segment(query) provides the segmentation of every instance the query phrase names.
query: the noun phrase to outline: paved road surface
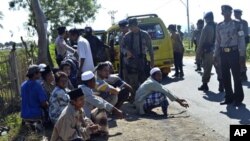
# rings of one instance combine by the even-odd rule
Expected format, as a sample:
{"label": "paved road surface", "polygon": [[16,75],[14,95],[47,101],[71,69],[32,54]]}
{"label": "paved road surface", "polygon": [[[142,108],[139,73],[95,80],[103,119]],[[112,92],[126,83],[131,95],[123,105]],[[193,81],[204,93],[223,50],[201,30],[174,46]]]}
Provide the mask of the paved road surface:
{"label": "paved road surface", "polygon": [[[221,135],[229,139],[229,124],[250,124],[250,81],[243,83],[243,87],[245,95],[244,103],[241,107],[237,108],[231,105],[227,106],[218,104],[224,99],[224,93],[219,93],[218,89],[218,85],[217,76],[215,72],[214,67],[212,72],[213,74],[209,83],[209,92],[205,93],[196,89],[201,85],[201,74],[194,71],[195,69],[194,59],[187,57],[184,60],[184,71],[185,75],[183,80],[179,79],[174,79],[170,76],[174,74],[174,70],[169,74],[170,78],[166,80],[165,79],[166,87],[169,89],[176,95],[187,100],[190,105],[188,111],[191,116],[197,119],[197,121],[202,123],[208,127],[214,130]],[[250,79],[250,71],[247,72]],[[171,104],[179,105],[175,103]],[[248,65],[249,70],[250,69]]]}

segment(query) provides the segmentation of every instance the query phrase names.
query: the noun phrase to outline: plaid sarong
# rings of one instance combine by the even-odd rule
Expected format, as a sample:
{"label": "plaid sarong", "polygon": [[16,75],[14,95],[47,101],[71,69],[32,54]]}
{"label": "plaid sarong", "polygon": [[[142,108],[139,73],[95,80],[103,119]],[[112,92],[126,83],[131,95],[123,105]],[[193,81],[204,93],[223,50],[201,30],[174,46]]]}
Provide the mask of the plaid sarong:
{"label": "plaid sarong", "polygon": [[144,105],[144,109],[146,109],[154,107],[161,106],[161,103],[166,100],[166,96],[161,93],[157,92],[150,94],[146,99]]}

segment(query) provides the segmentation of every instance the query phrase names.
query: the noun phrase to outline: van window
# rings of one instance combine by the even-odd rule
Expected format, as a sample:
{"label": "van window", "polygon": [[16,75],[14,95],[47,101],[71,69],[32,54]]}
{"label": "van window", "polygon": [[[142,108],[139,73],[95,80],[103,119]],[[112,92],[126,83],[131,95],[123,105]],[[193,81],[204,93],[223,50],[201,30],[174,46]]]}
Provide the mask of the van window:
{"label": "van window", "polygon": [[143,30],[147,31],[151,37],[152,40],[160,39],[164,38],[164,34],[163,30],[160,25],[161,24],[151,23],[149,24],[140,24],[139,27]]}

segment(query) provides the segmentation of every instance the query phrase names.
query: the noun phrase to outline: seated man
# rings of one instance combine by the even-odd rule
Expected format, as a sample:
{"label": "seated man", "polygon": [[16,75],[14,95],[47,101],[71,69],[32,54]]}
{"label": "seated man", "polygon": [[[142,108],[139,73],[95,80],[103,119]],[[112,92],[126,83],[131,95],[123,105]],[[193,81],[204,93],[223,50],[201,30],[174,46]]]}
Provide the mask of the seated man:
{"label": "seated man", "polygon": [[109,65],[107,63],[101,62],[101,64],[100,62],[96,68],[97,74],[96,86],[97,84],[95,91],[101,94],[98,95],[113,105],[116,105],[118,100],[118,95],[120,90],[119,90],[108,84],[105,80],[106,79],[109,77]]}
{"label": "seated man", "polygon": [[132,87],[124,81],[116,74],[114,74],[114,71],[112,63],[108,61],[104,62],[107,63],[109,66],[110,74],[107,79],[105,79],[106,82],[116,88],[118,88],[122,90],[119,93],[118,97],[118,101],[116,105],[115,105],[118,109],[122,106],[125,101],[129,100],[129,92],[132,96],[134,92]]}
{"label": "seated man", "polygon": [[59,141],[57,140],[64,141],[84,141],[90,139],[90,135],[97,132],[99,127],[98,125],[93,124],[93,122],[85,116],[84,110],[82,108],[84,105],[84,95],[81,89],[76,89],[68,93],[70,98],[70,103],[65,107],[60,116],[54,127],[53,132],[51,137],[51,141]]}
{"label": "seated man", "polygon": [[40,71],[41,73],[42,78],[42,82],[41,83],[43,87],[46,92],[48,99],[48,101],[51,95],[53,90],[54,90],[55,86],[55,80],[54,75],[50,67],[47,65],[45,68]]}
{"label": "seated man", "polygon": [[136,92],[135,100],[134,103],[139,114],[152,114],[152,111],[151,111],[153,108],[161,106],[162,107],[162,111],[164,115],[167,115],[168,102],[166,98],[167,96],[171,101],[175,101],[177,102],[182,106],[187,108],[189,106],[186,101],[187,100],[181,99],[180,99],[172,94],[170,94],[172,93],[168,90],[160,83],[162,79],[162,75],[161,71],[158,67],[154,67],[156,68],[151,69],[150,73],[150,77],[142,84],[141,85]]}
{"label": "seated man", "polygon": [[[54,90],[55,86],[55,80],[54,75],[52,71],[48,65],[45,66],[47,67],[45,67],[40,70],[42,78],[42,80],[41,84],[45,91],[47,95],[47,100],[49,101],[51,95],[53,90]],[[45,125],[49,125],[51,123],[50,120],[49,116],[49,112],[48,110],[50,109],[44,109],[44,113]]]}
{"label": "seated man", "polygon": [[61,71],[67,74],[68,78],[69,78],[68,81],[67,88],[71,90],[75,89],[74,88],[73,84],[72,83],[70,78],[71,72],[71,64],[70,64],[67,62],[62,61],[60,67],[59,66],[60,71]]}
{"label": "seated man", "polygon": [[70,100],[69,96],[66,89],[68,82],[68,77],[66,73],[60,71],[55,74],[55,78],[56,86],[52,93],[52,94],[49,101],[50,104],[49,109],[49,116],[53,124],[55,124],[64,108],[67,106]]}
{"label": "seated man", "polygon": [[83,81],[81,86],[80,87],[85,95],[85,101],[84,110],[88,118],[91,118],[94,123],[98,124],[102,127],[101,130],[107,134],[108,134],[108,130],[107,125],[108,127],[107,120],[107,116],[106,111],[109,112],[113,112],[118,118],[122,118],[123,116],[122,112],[111,104],[100,97],[93,94],[92,88],[93,89],[94,89],[96,85],[94,73],[90,71],[85,71],[81,76],[82,81]]}
{"label": "seated man", "polygon": [[48,103],[46,93],[41,85],[37,80],[39,80],[41,76],[40,69],[37,65],[31,65],[30,67],[29,65],[28,71],[26,75],[28,78],[28,80],[22,83],[21,90],[21,118],[22,118],[24,122],[35,121],[42,121],[43,117],[43,108],[46,109],[48,108]]}

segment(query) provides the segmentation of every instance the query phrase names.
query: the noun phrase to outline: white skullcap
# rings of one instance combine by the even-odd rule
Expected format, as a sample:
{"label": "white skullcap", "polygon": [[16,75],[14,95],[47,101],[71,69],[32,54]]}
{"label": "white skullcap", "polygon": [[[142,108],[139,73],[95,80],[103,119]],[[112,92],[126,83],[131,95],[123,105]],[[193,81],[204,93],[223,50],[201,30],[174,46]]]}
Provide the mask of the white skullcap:
{"label": "white skullcap", "polygon": [[94,75],[92,71],[87,71],[83,73],[82,73],[81,77],[82,81],[86,81],[91,79],[94,78],[95,75]]}
{"label": "white skullcap", "polygon": [[44,71],[47,66],[46,64],[42,63],[38,65],[38,66],[40,70],[40,71]]}
{"label": "white skullcap", "polygon": [[150,71],[150,75],[152,75],[156,72],[161,71],[160,68],[156,67],[152,68]]}

